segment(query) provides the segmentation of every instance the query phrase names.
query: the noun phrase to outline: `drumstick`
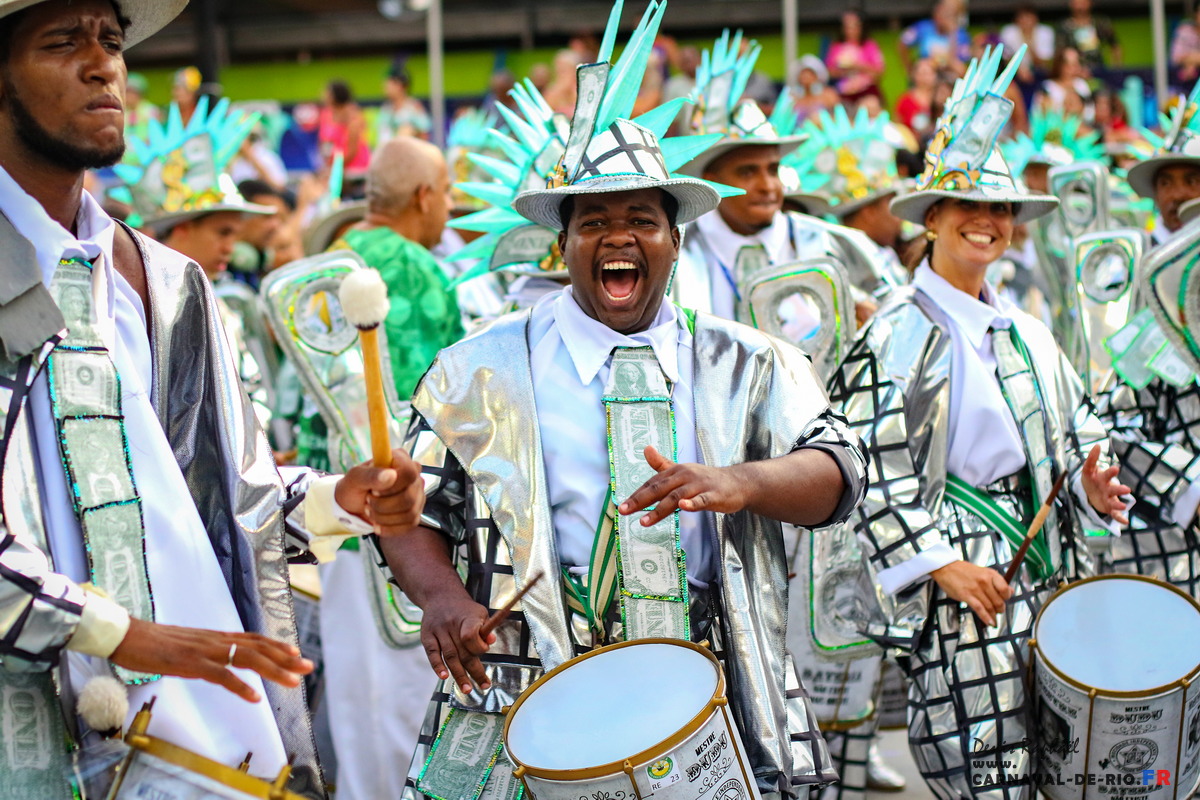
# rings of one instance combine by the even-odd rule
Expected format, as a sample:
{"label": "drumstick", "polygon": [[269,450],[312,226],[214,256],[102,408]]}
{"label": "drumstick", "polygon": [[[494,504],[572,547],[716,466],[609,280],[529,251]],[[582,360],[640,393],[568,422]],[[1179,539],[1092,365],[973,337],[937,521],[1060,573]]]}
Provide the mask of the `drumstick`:
{"label": "drumstick", "polygon": [[1063,486],[1067,474],[1064,470],[1055,482],[1049,494],[1035,516],[1026,535],[1005,575],[1005,583],[1011,583],[1022,563],[1034,539],[1040,531],[1046,519],[1055,499]]}
{"label": "drumstick", "polygon": [[382,378],[381,357],[379,348],[378,329],[390,310],[387,288],[376,269],[362,269],[351,272],[343,279],[339,292],[339,298],[345,318],[359,330],[364,364],[364,378],[366,386],[370,434],[374,466],[384,468],[391,467],[392,461],[388,422],[389,414]]}
{"label": "drumstick", "polygon": [[514,607],[544,576],[544,572],[538,572],[519,592],[500,609],[488,618],[480,629],[480,637],[485,640],[508,616]]}

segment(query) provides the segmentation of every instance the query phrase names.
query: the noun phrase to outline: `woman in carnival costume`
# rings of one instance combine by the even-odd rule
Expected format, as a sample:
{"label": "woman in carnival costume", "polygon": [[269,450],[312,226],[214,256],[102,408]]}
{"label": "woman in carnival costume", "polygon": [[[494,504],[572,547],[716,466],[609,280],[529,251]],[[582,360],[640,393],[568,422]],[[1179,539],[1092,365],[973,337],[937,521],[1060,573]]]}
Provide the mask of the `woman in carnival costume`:
{"label": "woman in carnival costume", "polygon": [[[1079,379],[1044,326],[998,296],[984,278],[989,265],[1005,251],[1014,226],[1054,210],[1057,199],[1019,190],[994,143],[1013,106],[1003,95],[1021,55],[997,78],[1001,52],[986,52],[957,84],[927,155],[918,190],[892,202],[896,215],[926,227],[927,246],[911,286],[898,290],[870,322],[830,383],[830,393],[870,448],[872,486],[853,520],[879,588],[884,617],[870,633],[899,650],[909,678],[909,742],[922,775],[938,798],[988,797],[1015,800],[1033,796],[1032,764],[1026,746],[1031,735],[1025,689],[1028,638],[1037,610],[1061,579],[1087,571],[1090,558],[1082,537],[1082,527],[1115,529],[1128,505],[1120,497],[1129,490],[1113,481],[1118,468],[1098,466],[1107,446],[1107,433],[1091,411]],[[1011,586],[998,571],[1010,564],[1037,507],[1049,497],[1053,483],[1064,472],[1068,480]]]}

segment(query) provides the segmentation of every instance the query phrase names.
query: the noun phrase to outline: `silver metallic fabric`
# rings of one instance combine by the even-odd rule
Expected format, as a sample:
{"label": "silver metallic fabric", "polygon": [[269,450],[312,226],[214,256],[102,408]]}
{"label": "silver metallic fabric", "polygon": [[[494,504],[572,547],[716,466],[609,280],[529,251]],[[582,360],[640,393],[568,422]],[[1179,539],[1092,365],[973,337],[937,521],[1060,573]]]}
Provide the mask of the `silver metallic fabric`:
{"label": "silver metallic fabric", "polygon": [[[134,233],[146,270],[150,299],[151,340],[154,372],[153,403],[185,477],[246,629],[296,644],[296,630],[284,551],[284,505],[306,485],[303,478],[284,488],[238,375],[220,323],[209,282],[199,267],[181,255]],[[65,685],[53,670],[78,623],[83,603],[82,589],[53,570],[53,558],[46,545],[25,398],[56,337],[62,318],[51,315],[38,331],[44,344],[31,345],[27,337],[4,342],[9,358],[0,363],[0,406],[4,411],[2,524],[0,535],[0,689],[7,685],[9,672],[28,672],[42,686]],[[294,757],[292,790],[313,798],[325,796],[302,689],[286,689],[267,681],[267,696],[277,719],[286,751]],[[28,243],[0,216],[0,331],[4,331],[11,286],[37,293],[25,284],[38,267],[28,255]],[[75,730],[74,699],[60,695],[68,731]],[[36,800],[71,797],[64,787],[64,794],[41,793]]]}
{"label": "silver metallic fabric", "polygon": [[1111,427],[1114,451],[1121,465],[1120,481],[1132,487],[1137,503],[1132,510],[1129,528],[1112,545],[1113,570],[1157,577],[1200,599],[1200,533],[1195,515],[1185,527],[1176,524],[1173,508],[1192,483],[1200,479],[1200,388],[1195,381],[1180,389],[1157,377],[1139,391],[1113,375],[1097,399],[1097,413]]}
{"label": "silver metallic fabric", "polygon": [[[950,323],[940,309],[921,291],[908,286],[898,291],[873,318],[829,385],[831,395],[870,449],[870,489],[853,522],[872,571],[898,565],[937,542],[944,542],[971,563],[1000,570],[1011,561],[1013,551],[1005,538],[977,517],[944,500],[951,385]],[[903,651],[901,662],[910,676],[909,732],[915,757],[932,790],[941,798],[980,797],[1012,799],[1032,797],[1032,788],[1024,783],[1000,787],[972,783],[974,738],[984,750],[1001,751],[1020,776],[1028,775],[1029,764],[1007,749],[1027,736],[1023,683],[1030,627],[1043,599],[1058,579],[1090,573],[1092,560],[1068,490],[1057,501],[1058,515],[1044,528],[1044,535],[1057,537],[1064,557],[1061,570],[1047,581],[1032,583],[1027,569],[1021,571],[1013,586],[1015,594],[998,628],[985,628],[965,606],[948,598],[933,580],[922,580],[887,597],[876,591],[881,613],[866,626],[877,639]],[[1026,343],[1044,392],[1049,451],[1059,467],[1074,477],[1091,445],[1099,443],[1108,459],[1107,433],[1084,396],[1079,380],[1047,330]],[[983,489],[1018,518],[1023,517],[1019,495],[1029,493],[1013,478]]]}
{"label": "silver metallic fabric", "polygon": [[[410,445],[425,471],[427,498],[424,524],[447,535],[465,569],[467,590],[486,607],[499,609],[534,572],[560,573],[536,416],[526,334],[529,312],[506,316],[440,354],[414,396]],[[804,785],[832,781],[827,752],[784,647],[787,571],[779,522],[742,513],[713,516],[721,565],[718,616],[732,706],[762,790],[767,797],[795,797]],[[834,521],[845,518],[862,493],[863,463],[858,443],[831,409],[809,362],[796,350],[748,328],[700,314],[694,330],[696,426],[702,461],[721,466],[782,456],[801,446],[825,450],[838,461],[848,485]],[[585,626],[571,626],[560,581],[541,581],[497,630],[498,641],[483,658],[494,688],[469,696],[445,686],[434,697],[414,762],[414,774],[421,768],[446,707],[499,711],[544,672],[592,646]]]}

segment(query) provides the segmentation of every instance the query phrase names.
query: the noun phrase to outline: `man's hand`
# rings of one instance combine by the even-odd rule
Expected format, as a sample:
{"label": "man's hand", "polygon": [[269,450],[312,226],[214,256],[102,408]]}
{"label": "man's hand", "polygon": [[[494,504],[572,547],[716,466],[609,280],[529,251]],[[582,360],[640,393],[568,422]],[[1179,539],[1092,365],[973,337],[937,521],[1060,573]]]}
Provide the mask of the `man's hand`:
{"label": "man's hand", "polygon": [[472,691],[472,681],[485,691],[491,687],[479,657],[497,640],[494,633],[489,634],[486,640],[480,636],[481,628],[488,617],[487,609],[475,602],[462,589],[461,585],[450,590],[455,596],[425,606],[421,629],[421,641],[433,670],[443,680],[451,676],[465,694]]}
{"label": "man's hand", "polygon": [[620,514],[629,515],[656,504],[655,509],[642,517],[641,524],[648,527],[662,520],[677,509],[692,512],[705,510],[723,513],[734,513],[745,508],[749,500],[750,492],[736,467],[719,468],[695,464],[677,464],[667,459],[653,447],[646,447],[644,453],[646,461],[658,474],[650,479],[617,507]]}
{"label": "man's hand", "polygon": [[983,622],[992,627],[996,627],[996,615],[1004,610],[1006,601],[1012,596],[1013,590],[1000,574],[994,570],[978,566],[966,561],[957,561],[930,572],[931,576],[948,596],[957,601],[966,603]]}
{"label": "man's hand", "polygon": [[287,687],[298,687],[303,675],[311,673],[315,665],[300,656],[300,651],[291,645],[251,633],[230,633],[158,624],[132,618],[127,634],[109,658],[113,663],[130,670],[147,673],[205,680],[224,687],[248,702],[259,702],[260,695],[234,674],[228,663],[231,646],[237,644],[232,667],[252,670],[263,678]]}
{"label": "man's hand", "polygon": [[403,450],[393,450],[393,465],[385,469],[366,464],[354,467],[345,474],[335,487],[335,499],[344,510],[360,517],[372,525],[379,536],[401,535],[418,526],[424,505],[424,489],[420,466]]}
{"label": "man's hand", "polygon": [[1108,516],[1125,526],[1129,520],[1123,512],[1129,507],[1121,500],[1121,496],[1131,493],[1131,487],[1120,484],[1117,480],[1121,466],[1115,464],[1105,469],[1098,469],[1098,462],[1101,450],[1098,444],[1092,448],[1083,465],[1082,474],[1082,484],[1090,505],[1102,516]]}

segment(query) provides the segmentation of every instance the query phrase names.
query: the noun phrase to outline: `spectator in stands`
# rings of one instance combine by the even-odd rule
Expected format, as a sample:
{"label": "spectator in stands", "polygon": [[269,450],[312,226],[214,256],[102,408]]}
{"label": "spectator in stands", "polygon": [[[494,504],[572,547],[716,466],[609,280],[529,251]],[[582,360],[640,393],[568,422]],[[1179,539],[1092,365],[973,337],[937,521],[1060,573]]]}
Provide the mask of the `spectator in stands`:
{"label": "spectator in stands", "polygon": [[544,99],[556,113],[562,113],[569,118],[573,116],[577,93],[576,74],[576,69],[579,64],[584,63],[581,56],[573,49],[562,49],[556,54],[554,60],[554,78],[544,93]]}
{"label": "spectator in stands", "polygon": [[961,24],[961,10],[958,0],[936,0],[932,8],[931,17],[919,21],[905,30],[901,35],[898,48],[902,63],[908,70],[916,59],[931,59],[938,69],[948,70],[957,76],[965,73],[965,63],[971,61],[971,38]]}
{"label": "spectator in stands", "polygon": [[282,159],[264,136],[263,129],[260,124],[242,143],[238,155],[229,168],[229,173],[235,182],[254,180],[267,183],[277,191],[285,190],[288,180],[287,169]]}
{"label": "spectator in stands", "polygon": [[544,95],[553,78],[553,73],[549,65],[543,62],[538,62],[531,67],[528,77],[538,91]]}
{"label": "spectator in stands", "polygon": [[178,105],[182,121],[185,126],[190,121],[199,101],[202,78],[200,71],[196,67],[191,66],[178,70],[173,76],[171,92],[172,100]]}
{"label": "spectator in stands", "polygon": [[[346,177],[352,182],[364,177],[370,161],[370,150],[366,140],[367,124],[363,112],[355,101],[349,85],[341,80],[334,80],[327,85],[319,118],[318,138],[324,168],[328,169],[337,153],[341,153]],[[347,186],[344,197],[352,188]]]}
{"label": "spectator in stands", "polygon": [[817,55],[805,54],[793,63],[791,89],[798,122],[802,123],[810,117],[815,118],[821,109],[831,109],[841,101],[835,89],[827,85],[829,76],[824,63]]}
{"label": "spectator in stands", "polygon": [[[493,112],[499,119],[499,112],[494,110],[497,105],[503,105],[512,110],[516,110],[516,101],[509,95],[515,84],[515,77],[511,71],[506,68],[501,68],[494,71],[489,79],[488,92],[481,106],[482,110],[486,112]],[[545,68],[545,64],[534,64],[535,69],[539,67]]]}
{"label": "spectator in stands", "polygon": [[1052,65],[1050,78],[1043,82],[1035,102],[1040,108],[1081,116],[1090,126],[1094,121],[1094,108],[1091,89],[1085,77],[1087,73],[1082,63],[1081,54],[1074,47],[1064,47],[1057,52]]}
{"label": "spectator in stands", "polygon": [[938,73],[933,61],[927,58],[923,58],[914,63],[910,71],[910,81],[908,90],[898,99],[896,110],[896,120],[910,129],[919,142],[925,143],[932,134],[936,116],[933,112],[935,94],[939,81]]}
{"label": "spectator in stands", "polygon": [[1103,87],[1093,94],[1094,112],[1093,127],[1101,132],[1105,144],[1131,144],[1141,141],[1142,135],[1128,124],[1127,110],[1119,94]]}
{"label": "spectator in stands", "polygon": [[868,95],[881,96],[878,83],[885,66],[883,55],[877,43],[868,36],[862,14],[856,10],[842,11],[840,38],[831,45],[826,55],[826,64],[837,89],[843,100],[853,103]]}
{"label": "spectator in stands", "polygon": [[1180,23],[1173,34],[1170,51],[1170,63],[1175,72],[1174,78],[1183,90],[1187,91],[1200,75],[1200,6],[1197,6],[1192,20]]}
{"label": "spectator in stands", "polygon": [[238,191],[246,201],[255,205],[275,209],[273,214],[246,215],[239,238],[228,261],[229,276],[258,290],[262,276],[274,268],[275,258],[276,237],[294,209],[294,197],[264,181],[251,179],[241,181],[238,185]]}
{"label": "spectator in stands", "polygon": [[[701,58],[699,49],[693,46],[685,46],[679,49],[678,60],[678,71],[668,79],[664,87],[663,94],[664,101],[670,101],[680,97],[688,97],[695,88],[696,74]],[[686,132],[693,107],[690,103],[685,103],[672,126],[672,135],[682,135]]]}
{"label": "spectator in stands", "polygon": [[999,38],[1004,48],[1005,58],[1012,59],[1023,44],[1029,47],[1017,75],[1017,80],[1024,87],[1034,85],[1036,72],[1049,72],[1055,53],[1055,34],[1051,27],[1040,22],[1036,9],[1031,2],[1024,2],[1016,7],[1013,22],[1006,25],[1000,30]]}
{"label": "spectator in stands", "polygon": [[1111,22],[1108,18],[1092,15],[1092,0],[1069,0],[1070,16],[1060,23],[1056,32],[1056,49],[1073,48],[1077,51],[1081,63],[1091,76],[1102,77],[1105,65],[1103,47],[1108,46],[1111,52],[1113,66],[1119,66],[1122,61],[1121,49]]}
{"label": "spectator in stands", "polygon": [[384,86],[385,100],[380,109],[376,124],[376,146],[382,145],[400,134],[428,140],[433,122],[429,114],[422,102],[410,95],[411,77],[403,65],[394,64],[385,77]]}

